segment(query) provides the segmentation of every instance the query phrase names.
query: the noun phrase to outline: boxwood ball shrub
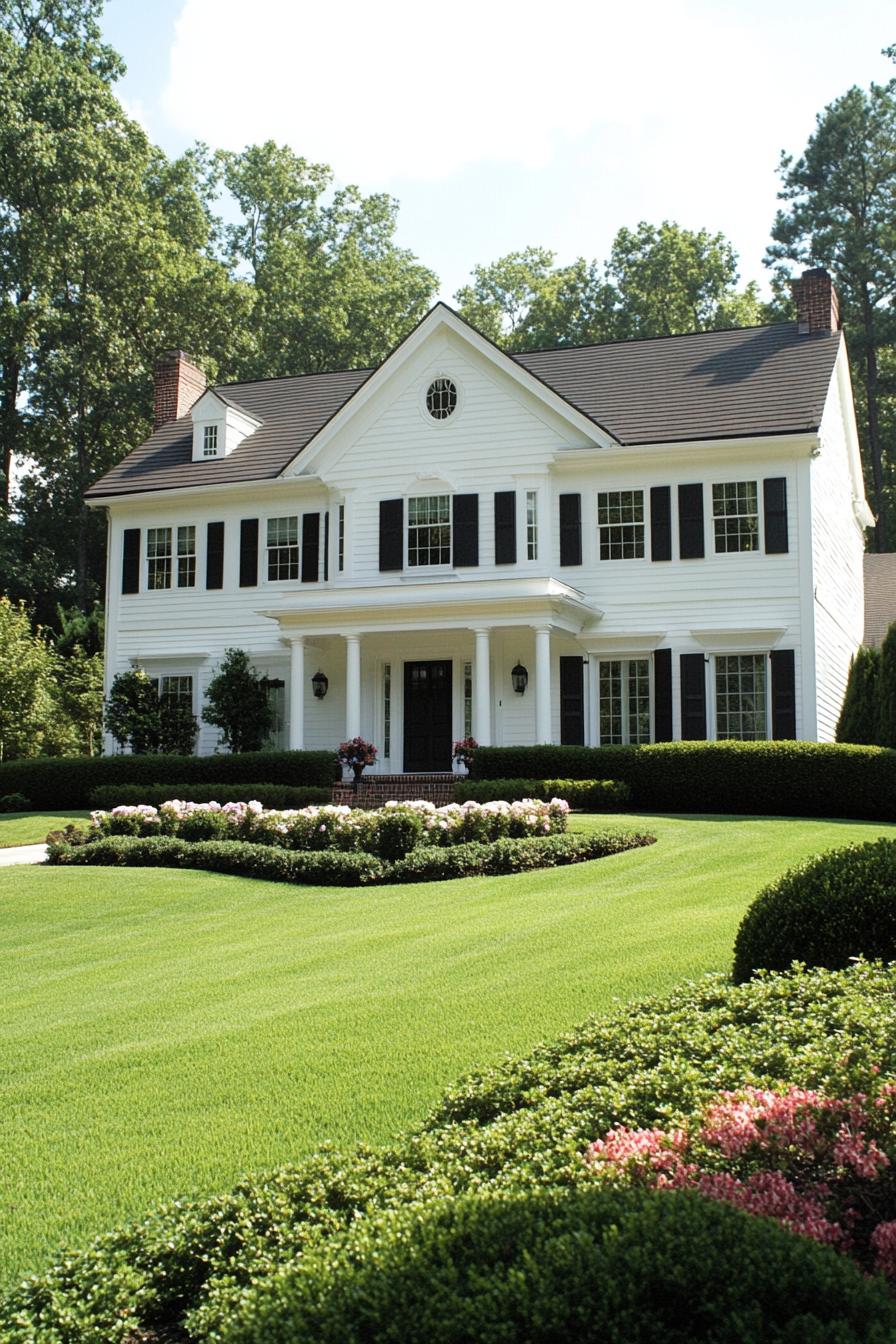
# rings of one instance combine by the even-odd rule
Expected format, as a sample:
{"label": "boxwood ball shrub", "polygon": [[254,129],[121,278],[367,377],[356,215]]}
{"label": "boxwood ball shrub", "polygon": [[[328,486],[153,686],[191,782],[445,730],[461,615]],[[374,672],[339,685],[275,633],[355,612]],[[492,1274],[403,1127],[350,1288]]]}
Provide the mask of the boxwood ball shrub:
{"label": "boxwood ball shrub", "polygon": [[766,1220],[684,1193],[653,1194],[631,1190],[574,1190],[444,1200],[398,1215],[359,1220],[343,1243],[308,1253],[300,1267],[285,1267],[244,1300],[221,1334],[222,1344],[293,1344],[301,1339],[326,1344],[455,1344],[460,1340],[488,1344],[658,1344],[792,1341],[885,1342],[896,1327],[896,1306],[881,1281],[866,1278],[851,1262]]}
{"label": "boxwood ball shrub", "polygon": [[746,912],[736,936],[733,975],[738,983],[747,979],[758,969],[785,970],[795,961],[838,970],[858,956],[886,961],[896,960],[896,840],[883,839],[859,845],[852,845],[817,856],[792,869],[760,892]]}

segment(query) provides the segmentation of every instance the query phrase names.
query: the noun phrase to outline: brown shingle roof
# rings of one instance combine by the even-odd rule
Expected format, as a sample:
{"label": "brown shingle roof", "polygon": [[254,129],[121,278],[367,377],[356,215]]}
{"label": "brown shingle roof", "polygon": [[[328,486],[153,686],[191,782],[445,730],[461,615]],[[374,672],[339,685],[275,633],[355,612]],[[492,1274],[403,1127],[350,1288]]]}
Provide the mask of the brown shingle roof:
{"label": "brown shingle roof", "polygon": [[865,611],[864,644],[878,647],[882,642],[891,623],[896,621],[896,553],[869,553],[864,556]]}
{"label": "brown shingle roof", "polygon": [[[769,326],[622,343],[524,353],[512,358],[624,444],[795,433],[818,429],[840,341],[840,333],[799,336],[795,322]],[[127,493],[266,479],[278,476],[370,375],[370,369],[225,385],[215,391],[264,423],[225,459],[191,462],[192,432],[189,417],[164,426],[87,491],[92,499]]]}

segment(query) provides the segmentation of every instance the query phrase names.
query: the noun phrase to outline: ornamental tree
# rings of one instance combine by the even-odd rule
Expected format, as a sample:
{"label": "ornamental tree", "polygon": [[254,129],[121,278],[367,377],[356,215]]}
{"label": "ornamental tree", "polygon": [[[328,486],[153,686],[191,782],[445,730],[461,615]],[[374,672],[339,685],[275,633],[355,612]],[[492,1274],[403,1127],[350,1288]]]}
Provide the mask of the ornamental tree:
{"label": "ornamental tree", "polygon": [[269,700],[267,679],[258,674],[245,650],[230,648],[225,651],[225,655],[217,673],[206,690],[203,717],[206,722],[220,729],[222,742],[232,753],[262,750],[274,724],[274,710]]}

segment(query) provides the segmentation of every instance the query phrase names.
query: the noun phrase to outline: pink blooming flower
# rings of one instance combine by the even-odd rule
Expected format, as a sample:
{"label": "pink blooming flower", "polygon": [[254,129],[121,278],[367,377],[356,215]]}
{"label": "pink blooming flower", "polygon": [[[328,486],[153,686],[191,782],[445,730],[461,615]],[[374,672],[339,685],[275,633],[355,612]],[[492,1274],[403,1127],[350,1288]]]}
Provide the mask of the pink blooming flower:
{"label": "pink blooming flower", "polygon": [[885,1275],[890,1278],[896,1278],[896,1221],[880,1222],[872,1233],[870,1239],[870,1245],[876,1253],[876,1267]]}

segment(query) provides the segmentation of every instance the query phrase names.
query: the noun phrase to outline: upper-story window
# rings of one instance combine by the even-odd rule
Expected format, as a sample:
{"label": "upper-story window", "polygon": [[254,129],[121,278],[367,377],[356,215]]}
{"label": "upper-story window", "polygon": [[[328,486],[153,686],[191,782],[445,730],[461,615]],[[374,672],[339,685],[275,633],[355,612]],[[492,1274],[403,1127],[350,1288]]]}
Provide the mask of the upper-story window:
{"label": "upper-story window", "polygon": [[537,491],[532,490],[526,492],[526,535],[527,559],[531,561],[538,559],[538,538]]}
{"label": "upper-story window", "polygon": [[758,485],[756,481],[713,483],[713,519],[716,553],[754,551],[759,549]]}
{"label": "upper-story window", "polygon": [[426,393],[426,409],[434,419],[441,421],[447,419],[456,410],[458,398],[457,388],[453,381],[446,377],[438,377],[429,386]]}
{"label": "upper-story window", "polygon": [[766,656],[761,654],[715,656],[716,703],[716,735],[717,739],[764,740],[767,736],[766,683]]}
{"label": "upper-story window", "polygon": [[298,516],[287,516],[269,519],[267,523],[267,580],[298,580],[300,571]]}
{"label": "upper-story window", "polygon": [[601,560],[643,558],[645,553],[644,498],[642,490],[602,492],[598,494],[598,512],[599,552]]}
{"label": "upper-story window", "polygon": [[196,529],[194,525],[178,526],[177,533],[177,587],[194,587],[196,580]]}
{"label": "upper-story window", "polygon": [[206,424],[203,430],[203,457],[215,457],[218,455],[218,428],[217,424]]}
{"label": "upper-story window", "polygon": [[412,497],[408,501],[407,560],[408,566],[423,566],[446,565],[451,561],[450,495],[429,495]]}
{"label": "upper-story window", "polygon": [[174,564],[173,539],[175,532],[169,527],[147,529],[147,589],[151,591],[171,588],[176,574],[176,587],[194,587],[196,580],[196,530],[194,524],[176,527],[176,568]]}

